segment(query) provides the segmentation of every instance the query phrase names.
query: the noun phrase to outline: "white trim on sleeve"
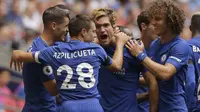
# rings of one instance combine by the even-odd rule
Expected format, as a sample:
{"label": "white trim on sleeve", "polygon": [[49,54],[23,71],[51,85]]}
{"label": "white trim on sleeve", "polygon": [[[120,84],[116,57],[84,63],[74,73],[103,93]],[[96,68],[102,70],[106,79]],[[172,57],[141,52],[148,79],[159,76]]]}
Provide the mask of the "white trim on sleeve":
{"label": "white trim on sleeve", "polygon": [[40,63],[39,58],[40,51],[36,51],[38,52],[35,52],[34,58],[35,56],[35,61],[38,63]]}

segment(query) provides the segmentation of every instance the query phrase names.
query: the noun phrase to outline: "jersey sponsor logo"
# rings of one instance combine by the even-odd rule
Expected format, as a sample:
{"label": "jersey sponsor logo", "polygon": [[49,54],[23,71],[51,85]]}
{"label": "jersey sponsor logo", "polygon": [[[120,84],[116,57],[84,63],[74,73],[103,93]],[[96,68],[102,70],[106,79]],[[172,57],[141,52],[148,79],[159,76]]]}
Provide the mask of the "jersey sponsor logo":
{"label": "jersey sponsor logo", "polygon": [[88,50],[83,50],[71,52],[70,53],[60,52],[55,52],[53,55],[53,57],[58,59],[67,58],[68,59],[80,57],[84,57],[94,55],[96,55],[96,53],[94,49],[86,49]]}
{"label": "jersey sponsor logo", "polygon": [[193,50],[193,52],[200,52],[200,48],[195,46],[192,46]]}
{"label": "jersey sponsor logo", "polygon": [[166,55],[165,53],[163,56],[162,54],[161,61],[162,62],[164,62],[165,61],[167,56]]}
{"label": "jersey sponsor logo", "polygon": [[172,59],[173,59],[179,62],[179,63],[183,61],[178,58],[173,56],[168,57]]}
{"label": "jersey sponsor logo", "polygon": [[118,75],[122,75],[120,76],[125,75],[125,68],[122,68],[120,71],[116,72],[114,72],[114,74]]}

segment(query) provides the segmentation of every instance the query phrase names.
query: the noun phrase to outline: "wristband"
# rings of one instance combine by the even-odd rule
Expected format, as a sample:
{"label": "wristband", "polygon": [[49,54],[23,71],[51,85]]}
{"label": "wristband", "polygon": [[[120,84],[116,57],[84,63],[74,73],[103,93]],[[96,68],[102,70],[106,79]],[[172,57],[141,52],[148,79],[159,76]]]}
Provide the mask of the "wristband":
{"label": "wristband", "polygon": [[141,53],[137,56],[137,58],[140,62],[144,60],[147,56],[147,54],[143,52]]}

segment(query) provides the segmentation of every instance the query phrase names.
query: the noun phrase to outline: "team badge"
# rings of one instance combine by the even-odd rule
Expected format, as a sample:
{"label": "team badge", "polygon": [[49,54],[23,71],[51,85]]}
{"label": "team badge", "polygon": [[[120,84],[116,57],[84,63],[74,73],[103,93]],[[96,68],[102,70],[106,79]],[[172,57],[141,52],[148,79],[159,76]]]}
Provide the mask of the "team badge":
{"label": "team badge", "polygon": [[164,54],[163,56],[162,54],[161,61],[162,62],[164,62],[166,59],[166,54]]}

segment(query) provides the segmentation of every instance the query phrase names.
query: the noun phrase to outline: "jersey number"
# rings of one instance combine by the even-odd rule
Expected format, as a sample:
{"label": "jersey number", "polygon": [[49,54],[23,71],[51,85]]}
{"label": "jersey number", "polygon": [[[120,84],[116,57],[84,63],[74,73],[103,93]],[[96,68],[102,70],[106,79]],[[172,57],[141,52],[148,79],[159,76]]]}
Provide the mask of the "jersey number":
{"label": "jersey number", "polygon": [[[96,81],[93,74],[94,72],[93,68],[90,64],[86,63],[82,63],[78,65],[76,69],[76,73],[78,74],[78,83],[84,88],[91,88],[95,85],[95,81]],[[61,89],[75,89],[77,84],[71,84],[70,81],[72,79],[73,75],[73,70],[70,66],[66,65],[63,65],[59,67],[57,71],[57,75],[60,76],[62,71],[66,70],[65,71],[67,72],[66,77],[61,86]],[[84,80],[85,78],[89,78],[90,80],[90,82],[85,82]],[[89,70],[88,71],[87,73],[83,72],[84,67],[85,68]]]}

